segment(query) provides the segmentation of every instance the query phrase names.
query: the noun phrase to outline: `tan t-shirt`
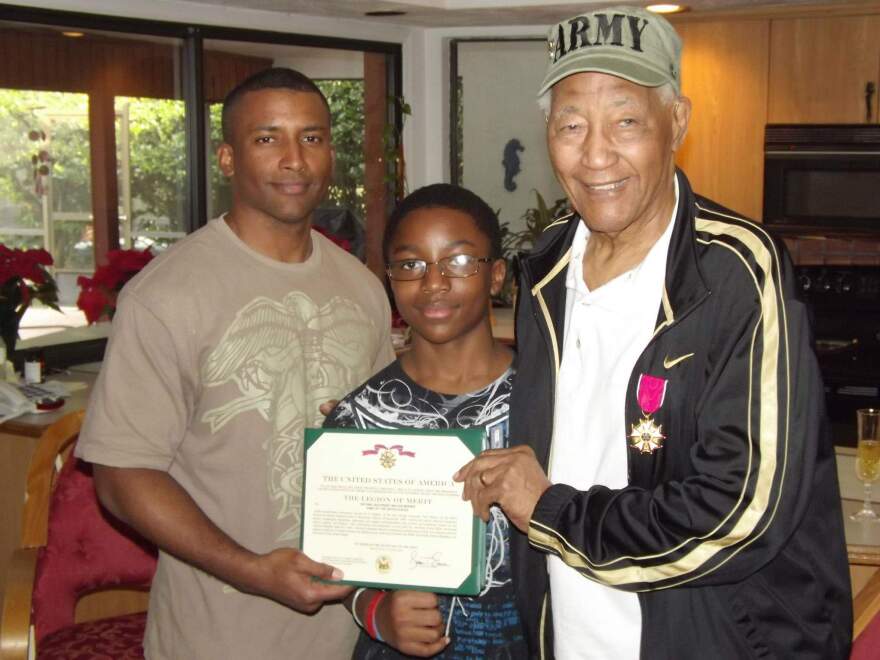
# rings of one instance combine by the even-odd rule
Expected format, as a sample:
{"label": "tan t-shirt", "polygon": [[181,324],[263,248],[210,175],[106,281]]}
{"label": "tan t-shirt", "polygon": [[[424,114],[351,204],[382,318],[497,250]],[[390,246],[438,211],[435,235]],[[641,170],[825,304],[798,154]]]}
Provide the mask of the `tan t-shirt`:
{"label": "tan t-shirt", "polygon": [[[392,360],[389,304],[379,281],[356,259],[313,230],[313,252],[305,262],[287,265],[262,256],[240,241],[222,219],[216,219],[170,248],[127,285],[120,298],[103,367],[93,393],[76,453],[83,459],[104,465],[165,470],[179,482],[213,522],[244,547],[260,553],[280,547],[299,547],[304,427],[321,425],[320,403],[340,398]],[[350,616],[341,605],[325,606],[316,616],[305,616],[267,599],[240,593],[213,577],[162,552],[151,592],[145,647],[147,658],[213,659],[228,658],[348,658],[357,632]]]}

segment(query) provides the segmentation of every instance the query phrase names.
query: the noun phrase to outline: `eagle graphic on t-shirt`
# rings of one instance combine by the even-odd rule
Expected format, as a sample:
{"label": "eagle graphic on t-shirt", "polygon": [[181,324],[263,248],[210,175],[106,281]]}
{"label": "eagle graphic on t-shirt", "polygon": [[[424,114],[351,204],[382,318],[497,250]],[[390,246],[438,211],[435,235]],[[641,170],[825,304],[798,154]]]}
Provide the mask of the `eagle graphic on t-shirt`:
{"label": "eagle graphic on t-shirt", "polygon": [[268,495],[279,504],[277,519],[291,517],[291,525],[277,540],[295,540],[299,537],[303,465],[303,431],[306,426],[319,426],[322,419],[318,407],[322,402],[339,398],[368,377],[377,340],[369,318],[357,303],[337,295],[320,307],[302,291],[288,293],[281,301],[259,296],[239,311],[219,342],[202,365],[202,380],[207,388],[234,382],[240,395],[204,413],[201,420],[215,433],[240,414],[256,411],[271,425],[271,434],[264,443],[267,459]]}

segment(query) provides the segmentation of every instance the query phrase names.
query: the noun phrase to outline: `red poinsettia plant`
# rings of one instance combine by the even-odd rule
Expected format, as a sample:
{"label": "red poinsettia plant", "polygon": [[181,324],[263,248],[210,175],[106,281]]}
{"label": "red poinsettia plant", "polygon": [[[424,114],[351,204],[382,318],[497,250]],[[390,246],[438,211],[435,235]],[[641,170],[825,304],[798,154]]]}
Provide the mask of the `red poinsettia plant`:
{"label": "red poinsettia plant", "polygon": [[89,324],[105,319],[112,319],[116,308],[116,299],[123,286],[155,257],[148,248],[143,250],[125,249],[108,251],[106,264],[98,267],[91,278],[83,276],[78,277],[77,282],[81,289],[76,306],[83,311]]}
{"label": "red poinsettia plant", "polygon": [[11,249],[0,243],[0,304],[7,304],[9,300],[15,299],[22,312],[35,299],[39,300],[50,307],[57,308],[57,288],[54,280],[45,267],[53,265],[53,257],[45,249]]}
{"label": "red poinsettia plant", "polygon": [[9,351],[13,350],[18,334],[19,323],[26,310],[35,299],[50,307],[57,310],[57,287],[53,278],[46,268],[54,263],[52,257],[45,249],[25,249],[9,248],[0,243],[0,333]]}

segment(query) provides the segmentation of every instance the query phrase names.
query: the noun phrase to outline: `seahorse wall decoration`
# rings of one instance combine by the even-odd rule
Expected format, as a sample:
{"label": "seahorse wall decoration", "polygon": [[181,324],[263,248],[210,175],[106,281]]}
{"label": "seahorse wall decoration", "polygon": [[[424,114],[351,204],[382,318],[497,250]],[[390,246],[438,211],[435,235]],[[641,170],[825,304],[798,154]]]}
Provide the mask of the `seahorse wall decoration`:
{"label": "seahorse wall decoration", "polygon": [[512,192],[517,189],[517,185],[513,178],[521,172],[519,152],[524,151],[524,147],[518,139],[514,138],[507,142],[504,148],[502,164],[505,170],[504,179],[504,188],[508,191]]}

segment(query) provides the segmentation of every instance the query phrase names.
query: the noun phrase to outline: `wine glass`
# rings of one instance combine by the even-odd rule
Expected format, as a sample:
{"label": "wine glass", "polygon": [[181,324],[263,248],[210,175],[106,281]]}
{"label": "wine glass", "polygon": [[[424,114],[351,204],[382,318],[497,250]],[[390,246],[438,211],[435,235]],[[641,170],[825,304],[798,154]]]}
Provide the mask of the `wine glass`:
{"label": "wine glass", "polygon": [[850,516],[851,520],[869,522],[880,522],[880,518],[872,506],[871,499],[871,484],[880,477],[880,409],[858,409],[857,413],[858,441],[856,467],[857,478],[864,483],[865,489],[864,501],[861,510]]}

